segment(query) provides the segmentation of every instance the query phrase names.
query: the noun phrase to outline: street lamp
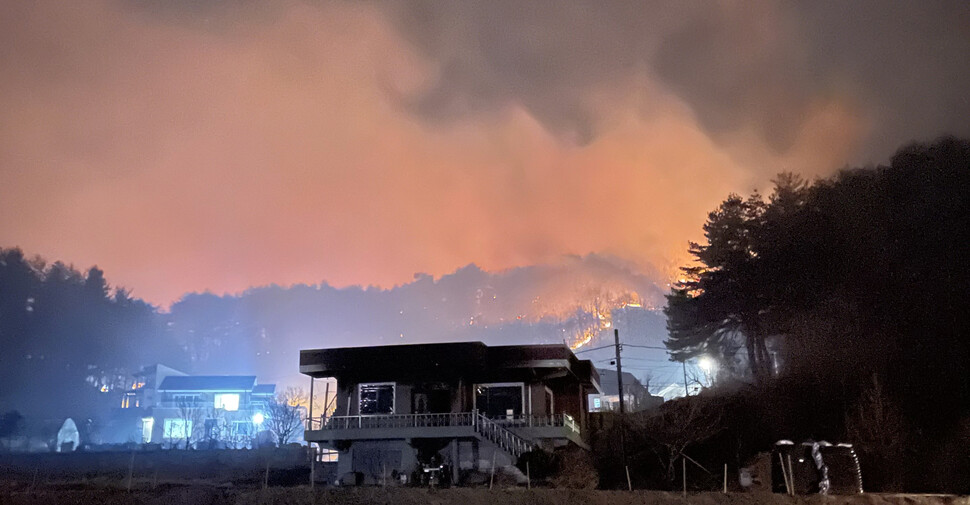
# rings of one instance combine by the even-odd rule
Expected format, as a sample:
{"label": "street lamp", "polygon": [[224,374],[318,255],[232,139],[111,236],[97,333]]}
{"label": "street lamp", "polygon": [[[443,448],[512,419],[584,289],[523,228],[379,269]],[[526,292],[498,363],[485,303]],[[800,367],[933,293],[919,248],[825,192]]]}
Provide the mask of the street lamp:
{"label": "street lamp", "polygon": [[704,372],[710,385],[713,385],[713,376],[715,369],[716,371],[717,364],[715,360],[707,356],[701,356],[698,361],[698,365]]}
{"label": "street lamp", "polygon": [[261,425],[264,421],[264,415],[260,412],[256,412],[252,417],[252,422],[256,425]]}

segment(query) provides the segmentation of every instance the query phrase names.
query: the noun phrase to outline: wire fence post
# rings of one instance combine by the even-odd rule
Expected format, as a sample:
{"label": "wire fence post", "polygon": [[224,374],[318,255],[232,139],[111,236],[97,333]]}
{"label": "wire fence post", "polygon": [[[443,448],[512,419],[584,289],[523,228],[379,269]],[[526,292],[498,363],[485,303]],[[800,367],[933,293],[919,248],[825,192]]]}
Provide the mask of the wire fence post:
{"label": "wire fence post", "polygon": [[270,465],[270,461],[268,457],[267,456],[266,463],[266,467],[264,477],[263,489],[267,489],[268,487],[269,471]]}
{"label": "wire fence post", "polygon": [[133,472],[133,467],[135,455],[134,449],[131,454],[128,471],[127,484],[127,492],[130,493],[131,491]]}
{"label": "wire fence post", "polygon": [[780,463],[786,490],[786,494],[790,495],[792,494],[791,485],[789,481],[788,474],[782,454],[779,451],[778,456]]}
{"label": "wire fence post", "polygon": [[527,468],[527,489],[531,489],[531,474],[529,462],[527,460],[526,464]]}
{"label": "wire fence post", "polygon": [[686,499],[687,495],[687,486],[686,463],[686,459],[684,456],[682,459],[682,471],[683,491],[683,495]]}
{"label": "wire fence post", "polygon": [[791,453],[788,456],[788,478],[791,482],[791,495],[795,497],[795,472],[792,471],[791,466]]}
{"label": "wire fence post", "polygon": [[723,490],[723,494],[727,494],[728,490],[727,488],[728,476],[727,474],[728,470],[726,462],[724,465]]}
{"label": "wire fence post", "polygon": [[489,485],[489,489],[492,489],[493,484],[494,480],[495,471],[496,457],[496,451],[497,450],[493,449],[493,453],[491,469],[490,476]]}
{"label": "wire fence post", "polygon": [[628,491],[632,491],[632,481],[631,481],[629,469],[628,465],[625,465],[626,481],[627,479],[628,487]]}
{"label": "wire fence post", "polygon": [[310,485],[311,493],[314,489],[315,483],[315,473],[316,453],[316,449],[311,442],[309,451],[310,453]]}

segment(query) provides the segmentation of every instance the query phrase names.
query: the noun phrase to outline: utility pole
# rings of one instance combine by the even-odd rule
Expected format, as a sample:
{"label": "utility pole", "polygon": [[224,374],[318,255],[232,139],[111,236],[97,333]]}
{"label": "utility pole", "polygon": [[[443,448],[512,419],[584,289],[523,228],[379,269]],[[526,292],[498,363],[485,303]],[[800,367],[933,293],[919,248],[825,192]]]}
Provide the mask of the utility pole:
{"label": "utility pole", "polygon": [[682,361],[683,369],[684,381],[685,389],[685,396],[689,396],[688,383],[686,371],[686,359]]}
{"label": "utility pole", "polygon": [[314,386],[315,378],[311,376],[310,385],[310,389],[308,407],[308,421],[306,425],[306,430],[313,430],[313,412],[314,390]]}
{"label": "utility pole", "polygon": [[326,379],[325,384],[325,389],[324,410],[321,415],[321,430],[328,417],[329,408],[330,404],[329,396],[330,386],[330,381]]}
{"label": "utility pole", "polygon": [[622,417],[625,413],[623,389],[622,369],[621,362],[621,348],[618,329],[614,329],[615,343],[615,353],[616,359],[617,377],[619,400],[619,411]]}
{"label": "utility pole", "polygon": [[624,466],[628,472],[625,443],[625,412],[623,392],[622,367],[621,364],[621,348],[618,329],[614,328],[615,344],[615,351],[617,371],[617,378],[619,405],[619,413],[620,439],[621,455]]}

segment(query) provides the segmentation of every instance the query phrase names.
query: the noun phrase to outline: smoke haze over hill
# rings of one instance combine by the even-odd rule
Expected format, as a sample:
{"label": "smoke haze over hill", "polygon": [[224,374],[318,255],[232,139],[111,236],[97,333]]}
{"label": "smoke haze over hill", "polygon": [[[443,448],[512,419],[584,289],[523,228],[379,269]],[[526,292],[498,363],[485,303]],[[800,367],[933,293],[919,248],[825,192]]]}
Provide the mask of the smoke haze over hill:
{"label": "smoke haze over hill", "polygon": [[622,328],[626,341],[660,345],[664,336],[663,320],[658,308],[662,306],[666,286],[613,258],[592,255],[584,257],[563,257],[559,262],[490,273],[471,264],[441,278],[419,273],[412,282],[390,289],[353,287],[336,288],[326,284],[258,287],[237,295],[189,294],[173,305],[167,317],[174,338],[186,347],[192,369],[206,373],[257,373],[266,380],[298,380],[297,359],[299,349],[314,348],[479,340],[492,345],[534,343],[566,343],[576,348],[598,344],[602,335],[612,342],[612,327]]}

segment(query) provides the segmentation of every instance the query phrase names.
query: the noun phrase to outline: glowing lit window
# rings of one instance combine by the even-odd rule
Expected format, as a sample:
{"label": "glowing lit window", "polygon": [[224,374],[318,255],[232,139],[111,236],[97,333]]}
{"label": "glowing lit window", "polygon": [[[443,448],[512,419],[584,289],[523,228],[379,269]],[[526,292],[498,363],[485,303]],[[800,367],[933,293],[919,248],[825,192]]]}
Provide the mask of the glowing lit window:
{"label": "glowing lit window", "polygon": [[602,406],[601,399],[599,398],[594,398],[593,402],[595,410],[596,409],[600,409]]}
{"label": "glowing lit window", "polygon": [[131,392],[124,394],[122,398],[121,407],[125,409],[139,406],[138,405],[138,401],[135,393]]}
{"label": "glowing lit window", "polygon": [[193,421],[179,418],[166,418],[164,421],[163,437],[169,439],[184,439],[192,433],[192,422]]}
{"label": "glowing lit window", "polygon": [[239,394],[214,394],[214,405],[216,409],[223,409],[227,411],[237,411],[239,407]]}
{"label": "glowing lit window", "polygon": [[320,449],[317,455],[317,461],[322,462],[338,462],[338,452],[334,450],[326,449]]}
{"label": "glowing lit window", "polygon": [[150,417],[142,418],[142,443],[151,443],[152,435],[154,427],[154,418]]}

